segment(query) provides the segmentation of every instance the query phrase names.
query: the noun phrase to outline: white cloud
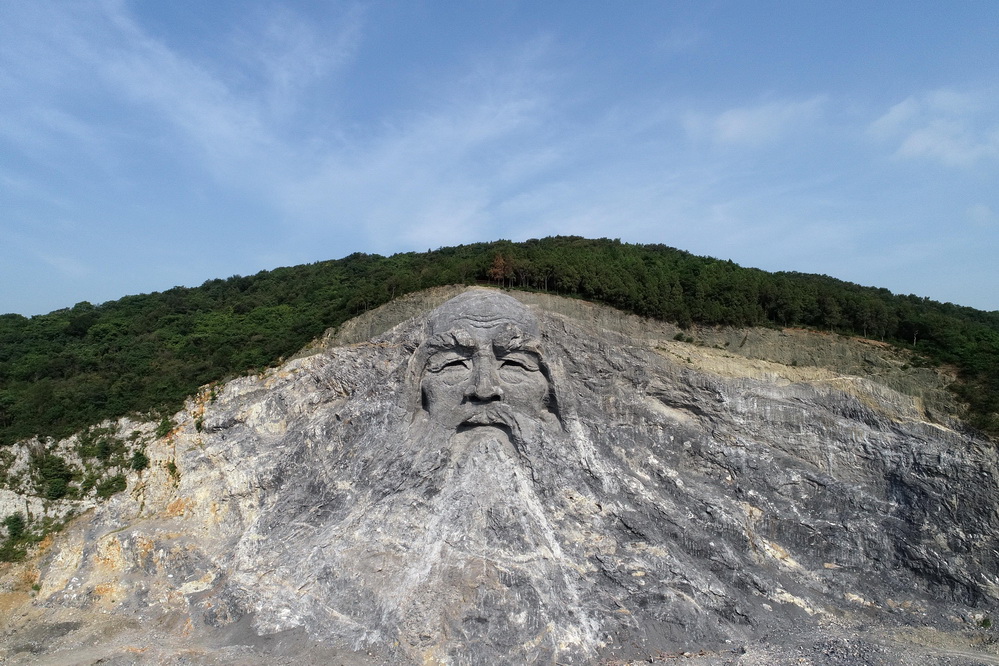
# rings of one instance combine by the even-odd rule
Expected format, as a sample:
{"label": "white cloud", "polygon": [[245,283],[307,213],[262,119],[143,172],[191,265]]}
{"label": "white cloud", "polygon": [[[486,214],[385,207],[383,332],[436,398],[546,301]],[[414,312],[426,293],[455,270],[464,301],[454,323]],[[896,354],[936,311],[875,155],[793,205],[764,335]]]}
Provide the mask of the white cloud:
{"label": "white cloud", "polygon": [[88,265],[74,257],[62,255],[56,255],[49,253],[38,253],[38,258],[47,265],[60,273],[64,277],[76,279],[82,278],[87,276],[91,273],[91,269]]}
{"label": "white cloud", "polygon": [[80,144],[95,162],[114,161],[114,151],[129,159],[143,151],[166,150],[195,171],[204,171],[224,183],[259,188],[279,165],[289,163],[300,150],[285,137],[302,135],[294,112],[301,107],[302,92],[349,61],[361,30],[357,13],[346,13],[337,29],[319,34],[317,28],[286,9],[271,12],[236,35],[228,46],[231,57],[202,62],[170,48],[139,25],[124,3],[111,0],[72,11],[39,2],[37,7],[17,13],[17,29],[4,33],[13,39],[0,49],[0,54],[12,65],[0,79],[0,95],[6,90],[16,103],[0,113],[0,135],[36,160],[69,141]]}
{"label": "white cloud", "polygon": [[686,26],[684,27],[674,27],[659,40],[656,45],[659,49],[669,52],[687,52],[705,41],[706,35],[704,31],[694,27]]}
{"label": "white cloud", "polygon": [[974,226],[985,228],[995,227],[999,222],[999,216],[988,205],[982,204],[976,204],[968,208],[966,212],[968,218]]}
{"label": "white cloud", "polygon": [[868,127],[872,137],[895,146],[895,156],[900,158],[933,160],[948,166],[968,167],[986,159],[999,158],[999,120],[996,116],[999,104],[983,95],[975,95],[948,90],[937,90],[918,96],[910,97],[895,105]]}
{"label": "white cloud", "polygon": [[[121,20],[129,35],[128,44],[100,66],[119,91],[164,119],[197,155],[191,157],[192,165],[206,166],[214,177],[272,208],[299,239],[350,239],[351,246],[382,252],[492,237],[490,209],[497,195],[557,160],[551,146],[532,146],[524,138],[546,118],[548,97],[537,61],[544,55],[544,44],[530,43],[520,51],[491,61],[475,60],[457,81],[434,83],[437,88],[418,108],[402,108],[361,125],[338,126],[334,117],[319,133],[285,131],[284,120],[295,117],[298,92],[316,83],[312,48],[300,49],[300,42],[315,44],[315,34],[285,14],[262,28],[269,53],[254,66],[267,84],[244,92],[217,72],[202,67],[141,32],[125,15]],[[359,33],[356,17],[348,17],[324,66],[329,70],[343,63]],[[283,103],[273,101],[289,91]]]}
{"label": "white cloud", "polygon": [[498,229],[492,228],[497,202],[562,161],[557,143],[532,141],[534,135],[550,116],[550,98],[532,61],[539,56],[528,53],[517,67],[504,72],[480,62],[456,82],[441,84],[423,108],[403,110],[389,117],[377,128],[346,134],[337,150],[301,151],[298,163],[284,171],[270,186],[277,206],[307,233],[326,233],[338,223],[363,238],[358,242],[378,253],[464,242],[496,236]]}
{"label": "white cloud", "polygon": [[818,96],[805,100],[790,100],[766,103],[761,105],[732,108],[716,114],[688,113],[684,119],[685,128],[696,139],[707,139],[717,144],[755,146],[771,143],[809,126],[817,120],[825,103],[825,97]]}
{"label": "white cloud", "polygon": [[351,63],[360,45],[362,33],[362,12],[356,9],[345,12],[340,18],[338,27],[334,32],[320,30],[315,24],[286,8],[270,7],[267,14],[249,28],[242,30],[234,39],[230,50],[243,62],[246,71],[254,73],[252,88],[259,90],[255,94],[265,106],[271,117],[277,120],[288,120],[293,117],[301,102],[302,95],[312,86],[320,83]]}

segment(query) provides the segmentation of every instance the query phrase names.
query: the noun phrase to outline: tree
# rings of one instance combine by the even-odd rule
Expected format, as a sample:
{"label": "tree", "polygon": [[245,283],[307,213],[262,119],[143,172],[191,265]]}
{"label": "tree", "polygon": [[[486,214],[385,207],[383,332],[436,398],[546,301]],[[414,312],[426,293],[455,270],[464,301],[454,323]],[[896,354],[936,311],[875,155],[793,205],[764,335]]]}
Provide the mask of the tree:
{"label": "tree", "polygon": [[497,253],[494,258],[488,272],[489,279],[503,286],[506,286],[506,281],[513,276],[513,267],[512,262],[501,253]]}
{"label": "tree", "polygon": [[2,524],[7,528],[8,539],[11,541],[19,541],[24,537],[26,529],[26,522],[22,513],[15,513],[6,517]]}

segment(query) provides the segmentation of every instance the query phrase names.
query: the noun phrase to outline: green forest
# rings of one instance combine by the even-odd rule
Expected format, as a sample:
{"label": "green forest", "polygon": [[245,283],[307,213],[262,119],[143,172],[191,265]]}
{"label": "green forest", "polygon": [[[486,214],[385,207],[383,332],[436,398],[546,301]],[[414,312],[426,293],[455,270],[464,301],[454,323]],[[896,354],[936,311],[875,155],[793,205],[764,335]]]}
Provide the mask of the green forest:
{"label": "green forest", "polygon": [[999,436],[999,314],[848,283],[826,276],[796,273],[771,273],[658,245],[625,244],[615,240],[554,237],[520,242],[499,241],[388,256],[354,254],[340,259],[209,281],[200,286],[126,297],[99,305],[87,303],[28,318],[14,314],[0,315],[0,446],[33,436],[64,437],[106,419],[133,413],[165,415],[179,408],[200,386],[273,365],[328,329],[405,293],[440,285],[486,283],[508,288],[538,290],[605,303],[625,311],[678,324],[789,327],[806,327],[884,340],[915,351],[928,362],[956,366],[961,380],[953,388],[969,407],[968,422],[979,431]]}

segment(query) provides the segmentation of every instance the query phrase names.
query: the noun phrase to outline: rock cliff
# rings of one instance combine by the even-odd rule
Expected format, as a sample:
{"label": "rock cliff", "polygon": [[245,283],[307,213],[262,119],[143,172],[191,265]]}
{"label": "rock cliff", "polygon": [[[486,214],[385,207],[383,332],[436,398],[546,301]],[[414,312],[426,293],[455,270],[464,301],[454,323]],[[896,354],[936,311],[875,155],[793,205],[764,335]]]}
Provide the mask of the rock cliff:
{"label": "rock cliff", "polygon": [[702,345],[676,340],[678,330],[575,301],[477,289],[432,292],[391,305],[330,335],[281,367],[200,394],[175,418],[178,427],[149,446],[150,468],[129,475],[128,490],[88,509],[25,563],[0,566],[0,663],[614,664],[681,659],[693,664],[999,664],[991,623],[999,604],[999,465],[994,444],[962,430],[939,377],[917,383],[902,358],[878,345],[775,331],[698,331]]}

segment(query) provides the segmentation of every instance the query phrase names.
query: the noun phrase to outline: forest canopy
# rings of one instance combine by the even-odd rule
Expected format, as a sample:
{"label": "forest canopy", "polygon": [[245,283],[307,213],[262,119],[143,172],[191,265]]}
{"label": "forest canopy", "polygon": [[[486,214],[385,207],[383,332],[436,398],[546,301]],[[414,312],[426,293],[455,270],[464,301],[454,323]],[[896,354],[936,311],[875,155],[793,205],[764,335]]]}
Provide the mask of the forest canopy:
{"label": "forest canopy", "polygon": [[0,446],[33,436],[64,437],[100,421],[129,414],[174,411],[202,385],[273,365],[328,329],[405,293],[454,283],[488,283],[509,288],[545,291],[601,302],[628,312],[685,326],[702,325],[805,327],[879,339],[911,349],[931,362],[953,365],[960,373],[954,390],[967,406],[970,425],[994,436],[999,434],[999,314],[853,284],[822,275],[765,272],[659,245],[626,244],[615,240],[554,237],[523,242],[497,241],[385,256],[356,253],[341,259],[209,281],[200,286],[126,297],[99,305],[87,303],[29,318],[14,314],[0,315]]}

